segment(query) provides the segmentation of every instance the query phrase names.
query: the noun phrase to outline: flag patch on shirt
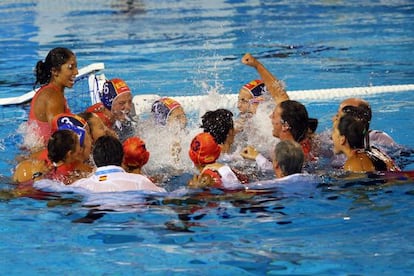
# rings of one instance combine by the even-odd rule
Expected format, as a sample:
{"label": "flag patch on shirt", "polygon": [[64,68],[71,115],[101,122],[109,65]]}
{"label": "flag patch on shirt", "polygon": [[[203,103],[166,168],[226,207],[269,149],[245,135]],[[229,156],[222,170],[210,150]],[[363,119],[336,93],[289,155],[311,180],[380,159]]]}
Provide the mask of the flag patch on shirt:
{"label": "flag patch on shirt", "polygon": [[99,176],[99,181],[106,181],[107,179],[107,175],[103,175]]}

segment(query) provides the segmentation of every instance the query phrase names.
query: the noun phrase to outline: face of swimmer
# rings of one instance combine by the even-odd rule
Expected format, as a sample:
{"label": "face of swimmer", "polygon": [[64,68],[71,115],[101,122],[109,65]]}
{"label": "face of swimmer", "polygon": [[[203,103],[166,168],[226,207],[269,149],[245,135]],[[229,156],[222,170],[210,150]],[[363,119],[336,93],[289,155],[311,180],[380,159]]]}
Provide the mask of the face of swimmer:
{"label": "face of swimmer", "polygon": [[63,64],[59,69],[60,70],[52,69],[52,79],[51,81],[64,87],[72,88],[75,82],[76,76],[78,73],[77,61],[75,56],[71,56],[66,63]]}
{"label": "face of swimmer", "polygon": [[275,107],[273,112],[270,116],[270,117],[272,123],[273,129],[272,133],[274,137],[279,138],[280,138],[281,134],[283,130],[283,125],[282,114],[283,110],[282,109],[279,105]]}
{"label": "face of swimmer", "polygon": [[340,121],[334,121],[333,124],[332,136],[333,146],[333,150],[334,154],[339,154],[343,152],[342,149],[345,142],[345,136],[341,135],[339,130],[338,127],[338,122]]}
{"label": "face of swimmer", "polygon": [[187,118],[185,113],[182,107],[180,106],[171,111],[171,112],[167,120],[167,122],[169,125],[174,124],[178,124],[181,129],[185,129],[185,128],[187,124]]}
{"label": "face of swimmer", "polygon": [[238,110],[239,108],[240,114],[250,113],[255,114],[257,109],[258,103],[252,103],[253,96],[252,95],[250,92],[243,88],[239,91],[237,106]]}
{"label": "face of swimmer", "polygon": [[111,112],[114,117],[115,120],[123,121],[127,120],[127,118],[129,115],[132,109],[133,102],[132,101],[133,98],[131,93],[122,93],[117,96],[114,100],[112,104]]}

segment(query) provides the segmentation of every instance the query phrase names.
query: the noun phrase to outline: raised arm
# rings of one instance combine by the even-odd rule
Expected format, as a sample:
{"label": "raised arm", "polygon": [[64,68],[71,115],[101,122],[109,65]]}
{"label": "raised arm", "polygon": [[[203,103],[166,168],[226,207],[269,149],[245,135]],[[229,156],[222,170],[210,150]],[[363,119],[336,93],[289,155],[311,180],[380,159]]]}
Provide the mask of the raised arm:
{"label": "raised arm", "polygon": [[242,58],[242,63],[246,65],[250,66],[256,69],[264,83],[270,94],[277,104],[286,100],[289,100],[289,97],[280,81],[271,73],[255,58],[249,53],[246,53]]}

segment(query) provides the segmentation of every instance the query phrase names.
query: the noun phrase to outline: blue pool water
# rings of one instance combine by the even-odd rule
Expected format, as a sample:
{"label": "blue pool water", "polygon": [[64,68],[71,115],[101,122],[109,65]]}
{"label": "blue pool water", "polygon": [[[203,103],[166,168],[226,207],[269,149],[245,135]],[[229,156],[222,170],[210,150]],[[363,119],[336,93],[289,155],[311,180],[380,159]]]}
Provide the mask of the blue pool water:
{"label": "blue pool water", "polygon": [[[401,179],[386,182],[372,178],[359,181],[347,181],[326,177],[319,187],[308,193],[296,195],[287,195],[277,190],[261,195],[217,195],[204,198],[189,196],[143,198],[136,194],[125,193],[121,198],[110,198],[105,202],[125,203],[99,217],[95,214],[93,223],[76,223],[94,208],[86,203],[95,200],[67,192],[42,195],[42,199],[26,198],[8,198],[8,190],[12,189],[9,179],[22,138],[17,129],[27,117],[28,106],[0,107],[0,275],[265,275],[410,275],[414,269],[413,211],[414,181]],[[414,82],[414,2],[401,0],[389,1],[219,1],[137,1],[93,0],[89,1],[3,0],[0,4],[0,45],[2,52],[0,63],[0,97],[16,96],[31,90],[34,81],[33,66],[52,48],[58,46],[68,47],[76,53],[80,67],[96,62],[105,62],[105,76],[124,78],[135,94],[153,93],[172,96],[205,94],[213,90],[222,93],[236,93],[241,85],[257,77],[254,70],[239,63],[243,54],[249,52],[260,59],[291,90],[380,85],[409,84]],[[414,96],[413,91],[366,96],[374,111],[372,128],[386,131],[399,143],[408,148],[414,148],[413,132]],[[340,102],[340,98],[305,102],[311,116],[319,118],[318,133],[331,127],[330,120]],[[414,164],[403,157],[401,165],[407,170],[414,170]],[[177,187],[186,185],[183,179],[174,181]],[[76,96],[69,89],[66,94],[68,98]]]}

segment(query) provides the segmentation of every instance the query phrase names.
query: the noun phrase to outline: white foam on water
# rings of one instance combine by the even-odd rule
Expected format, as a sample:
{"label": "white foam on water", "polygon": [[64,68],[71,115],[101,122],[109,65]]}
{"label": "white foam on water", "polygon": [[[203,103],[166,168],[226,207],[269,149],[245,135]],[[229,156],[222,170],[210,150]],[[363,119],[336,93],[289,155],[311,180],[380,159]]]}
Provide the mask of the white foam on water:
{"label": "white foam on water", "polygon": [[27,123],[29,122],[24,122],[18,126],[17,133],[23,136],[23,142],[21,146],[24,148],[31,149],[39,149],[43,147],[44,146],[42,141],[40,140],[38,135],[37,134],[36,135],[38,126],[34,123],[32,124]]}

